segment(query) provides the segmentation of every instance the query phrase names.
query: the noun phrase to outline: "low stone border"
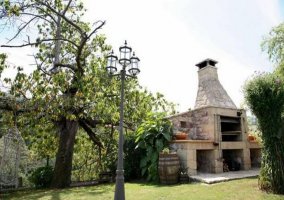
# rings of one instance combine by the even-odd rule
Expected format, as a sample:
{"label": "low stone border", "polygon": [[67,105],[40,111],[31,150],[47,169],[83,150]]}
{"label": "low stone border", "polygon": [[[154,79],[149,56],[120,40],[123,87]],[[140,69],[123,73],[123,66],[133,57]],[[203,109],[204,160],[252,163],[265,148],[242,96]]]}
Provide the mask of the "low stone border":
{"label": "low stone border", "polygon": [[84,181],[72,182],[70,186],[71,187],[77,187],[88,186],[92,186],[100,184],[99,183],[99,181],[98,180],[95,180],[91,181]]}
{"label": "low stone border", "polygon": [[192,176],[189,177],[195,181],[200,182],[202,182],[207,184],[211,184],[233,180],[245,178],[256,177],[259,175],[259,169],[254,169],[250,170],[246,170],[227,172],[215,174],[204,173],[200,173],[196,175]]}

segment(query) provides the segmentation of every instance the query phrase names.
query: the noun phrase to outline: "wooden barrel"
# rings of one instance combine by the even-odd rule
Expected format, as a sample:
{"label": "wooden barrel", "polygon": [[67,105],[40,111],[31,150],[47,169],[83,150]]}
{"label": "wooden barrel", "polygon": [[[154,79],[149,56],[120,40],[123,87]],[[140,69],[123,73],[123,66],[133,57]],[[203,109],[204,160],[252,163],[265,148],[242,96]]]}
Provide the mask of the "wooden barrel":
{"label": "wooden barrel", "polygon": [[159,155],[159,162],[158,169],[159,173],[160,183],[165,184],[174,184],[178,183],[179,174],[180,170],[180,163],[179,158],[176,153],[171,153],[167,154],[161,153]]}

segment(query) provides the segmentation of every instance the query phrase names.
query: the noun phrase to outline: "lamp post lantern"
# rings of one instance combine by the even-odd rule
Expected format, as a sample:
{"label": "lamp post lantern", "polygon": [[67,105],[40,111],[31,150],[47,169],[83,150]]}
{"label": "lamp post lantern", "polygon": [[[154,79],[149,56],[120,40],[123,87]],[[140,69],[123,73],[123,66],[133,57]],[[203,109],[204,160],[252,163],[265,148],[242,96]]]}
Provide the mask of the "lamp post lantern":
{"label": "lamp post lantern", "polygon": [[[135,52],[131,57],[132,47],[127,46],[127,42],[125,41],[124,45],[119,48],[120,54],[120,58],[114,55],[113,50],[107,57],[107,64],[106,68],[108,72],[111,76],[116,76],[120,77],[121,82],[120,107],[120,115],[119,130],[118,153],[118,158],[116,174],[116,180],[115,193],[114,200],[125,200],[124,178],[123,157],[123,146],[124,140],[123,129],[124,107],[124,86],[126,77],[134,78],[140,73],[139,66],[139,58],[135,56]],[[118,74],[117,72],[117,61],[123,67]],[[129,66],[128,74],[126,70]]]}

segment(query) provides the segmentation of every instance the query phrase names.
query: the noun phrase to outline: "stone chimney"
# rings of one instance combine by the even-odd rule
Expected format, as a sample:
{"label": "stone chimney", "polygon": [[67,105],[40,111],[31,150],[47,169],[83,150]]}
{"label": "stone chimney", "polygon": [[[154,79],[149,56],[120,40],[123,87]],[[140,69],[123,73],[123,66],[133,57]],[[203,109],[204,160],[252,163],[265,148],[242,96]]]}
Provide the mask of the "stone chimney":
{"label": "stone chimney", "polygon": [[217,64],[217,61],[211,59],[207,59],[195,65],[199,68],[198,75],[199,80],[197,96],[195,104],[195,109],[211,106],[213,107],[230,108],[236,109],[237,107],[236,106],[223,87],[219,81],[217,71],[217,67],[216,69],[215,64]]}

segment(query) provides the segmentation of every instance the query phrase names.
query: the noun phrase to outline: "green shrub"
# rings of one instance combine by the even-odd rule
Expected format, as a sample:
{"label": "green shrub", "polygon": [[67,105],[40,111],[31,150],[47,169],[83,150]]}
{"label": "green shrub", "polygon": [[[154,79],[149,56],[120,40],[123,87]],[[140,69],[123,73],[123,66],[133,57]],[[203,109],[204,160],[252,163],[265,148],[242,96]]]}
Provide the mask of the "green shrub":
{"label": "green shrub", "polygon": [[132,136],[127,136],[124,143],[124,150],[125,160],[124,164],[125,174],[124,173],[126,182],[127,181],[136,180],[141,178],[141,169],[139,168],[141,157],[142,159],[142,155],[145,155],[145,150],[144,150],[140,148],[135,148],[136,146],[135,140],[135,136],[131,135]]}
{"label": "green shrub", "polygon": [[263,148],[262,153],[261,174],[260,175],[259,184],[261,189],[272,191],[279,194],[284,194],[284,175],[283,171],[284,165],[284,80],[274,74],[269,73],[258,75],[252,80],[247,83],[245,87],[245,97],[250,108],[257,118],[258,120],[260,130],[262,133]]}
{"label": "green shrub", "polygon": [[53,174],[53,168],[50,166],[46,166],[44,167],[40,167],[36,169],[32,172],[30,178],[29,176],[29,181],[33,183],[36,188],[48,188],[50,185],[52,180]]}
{"label": "green shrub", "polygon": [[167,119],[165,119],[165,113],[157,113],[149,115],[147,120],[140,125],[137,130],[137,137],[136,139],[137,147],[142,149],[147,152],[145,153],[140,161],[140,167],[142,175],[143,176],[147,177],[147,181],[151,181],[156,182],[159,180],[158,171],[158,162],[159,154],[164,148],[169,147],[169,141],[171,140],[173,133],[172,126],[171,122]]}

